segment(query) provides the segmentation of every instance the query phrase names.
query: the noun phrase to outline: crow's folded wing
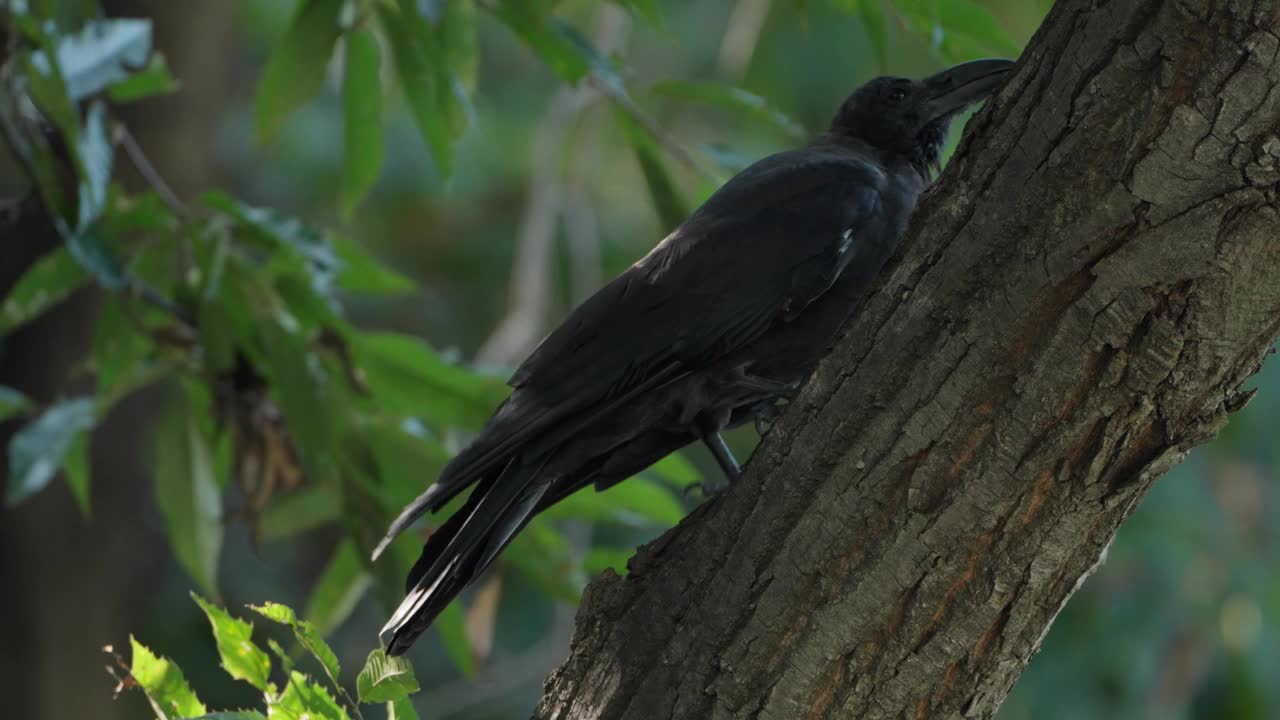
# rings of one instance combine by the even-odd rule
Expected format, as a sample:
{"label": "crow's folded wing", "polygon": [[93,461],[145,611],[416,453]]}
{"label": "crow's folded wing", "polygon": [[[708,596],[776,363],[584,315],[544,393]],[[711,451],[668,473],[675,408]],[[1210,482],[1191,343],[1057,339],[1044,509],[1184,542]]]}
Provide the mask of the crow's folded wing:
{"label": "crow's folded wing", "polygon": [[583,303],[534,350],[509,381],[514,390],[479,435],[444,471],[438,482],[407,508],[392,527],[393,535],[426,510],[435,509],[484,474],[501,469],[518,451],[546,451],[621,403],[711,364],[758,338],[773,325],[793,318],[834,283],[865,228],[884,226],[876,221],[885,179],[878,167],[850,154],[809,149],[776,154],[751,166],[722,186],[693,216],[638,262]]}

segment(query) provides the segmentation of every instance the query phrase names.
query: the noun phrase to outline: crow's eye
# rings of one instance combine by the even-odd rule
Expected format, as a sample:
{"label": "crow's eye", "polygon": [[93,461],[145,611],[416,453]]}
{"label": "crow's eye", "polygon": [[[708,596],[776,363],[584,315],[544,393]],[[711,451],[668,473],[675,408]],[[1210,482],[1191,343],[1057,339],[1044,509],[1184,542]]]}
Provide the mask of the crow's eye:
{"label": "crow's eye", "polygon": [[889,98],[893,103],[901,102],[906,96],[906,91],[900,88],[896,88],[890,92]]}

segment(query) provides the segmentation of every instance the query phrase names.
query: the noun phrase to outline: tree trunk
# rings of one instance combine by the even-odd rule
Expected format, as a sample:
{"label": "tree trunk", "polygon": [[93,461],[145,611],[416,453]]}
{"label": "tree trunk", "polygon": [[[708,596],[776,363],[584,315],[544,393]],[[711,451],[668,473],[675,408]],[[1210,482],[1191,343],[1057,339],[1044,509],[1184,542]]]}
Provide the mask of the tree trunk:
{"label": "tree trunk", "polygon": [[549,679],[537,718],[912,718],[991,717],[1037,648],[1059,609],[1103,556],[1118,527],[1158,477],[1219,429],[1250,396],[1240,386],[1258,368],[1280,330],[1280,220],[1276,208],[1280,115],[1280,1],[1060,0],[1031,44],[1005,90],[976,117],[942,184],[921,203],[898,258],[884,273],[879,290],[856,310],[835,350],[761,447],[742,480],[633,559],[626,580],[606,574],[586,592],[570,657]]}

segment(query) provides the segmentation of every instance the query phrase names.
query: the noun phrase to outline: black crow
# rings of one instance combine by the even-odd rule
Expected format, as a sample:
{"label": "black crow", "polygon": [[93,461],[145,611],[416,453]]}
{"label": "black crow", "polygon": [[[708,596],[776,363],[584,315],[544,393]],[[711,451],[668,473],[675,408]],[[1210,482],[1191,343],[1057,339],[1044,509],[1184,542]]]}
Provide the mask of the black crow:
{"label": "black crow", "polygon": [[884,77],[867,82],[844,101],[827,131],[807,147],[766,157],[731,179],[648,254],[574,310],[526,359],[509,382],[513,390],[474,440],[447,465],[436,482],[400,513],[374,554],[375,559],[395,536],[427,511],[435,511],[468,487],[476,486],[465,504],[429,537],[407,580],[407,596],[382,631],[390,634],[388,654],[402,654],[454,597],[480,576],[525,524],[541,510],[590,484],[601,490],[632,476],[673,451],[699,439],[706,443],[729,479],[738,474],[737,464],[720,438],[721,429],[750,420],[796,390],[828,348],[842,323],[894,250],[918,198],[937,168],[951,118],[963,108],[988,96],[1011,70],[1011,61],[991,59],[964,63],[922,80]]}

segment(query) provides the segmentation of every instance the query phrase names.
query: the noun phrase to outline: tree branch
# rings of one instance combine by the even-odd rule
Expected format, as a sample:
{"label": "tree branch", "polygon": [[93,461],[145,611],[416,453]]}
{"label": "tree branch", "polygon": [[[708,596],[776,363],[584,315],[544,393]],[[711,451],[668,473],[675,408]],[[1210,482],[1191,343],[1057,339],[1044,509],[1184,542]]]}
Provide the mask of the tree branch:
{"label": "tree branch", "polygon": [[1252,395],[1241,390],[1280,332],[1280,214],[1276,209],[1280,122],[1277,1],[1059,0],[1001,95],[976,117],[942,182],[917,211],[898,258],[883,272],[880,288],[855,311],[839,344],[758,451],[741,481],[632,559],[626,580],[607,574],[587,588],[570,657],[547,683],[538,719],[991,717],[1033,654],[1058,611],[1103,556],[1117,529],[1157,478],[1218,430]]}

